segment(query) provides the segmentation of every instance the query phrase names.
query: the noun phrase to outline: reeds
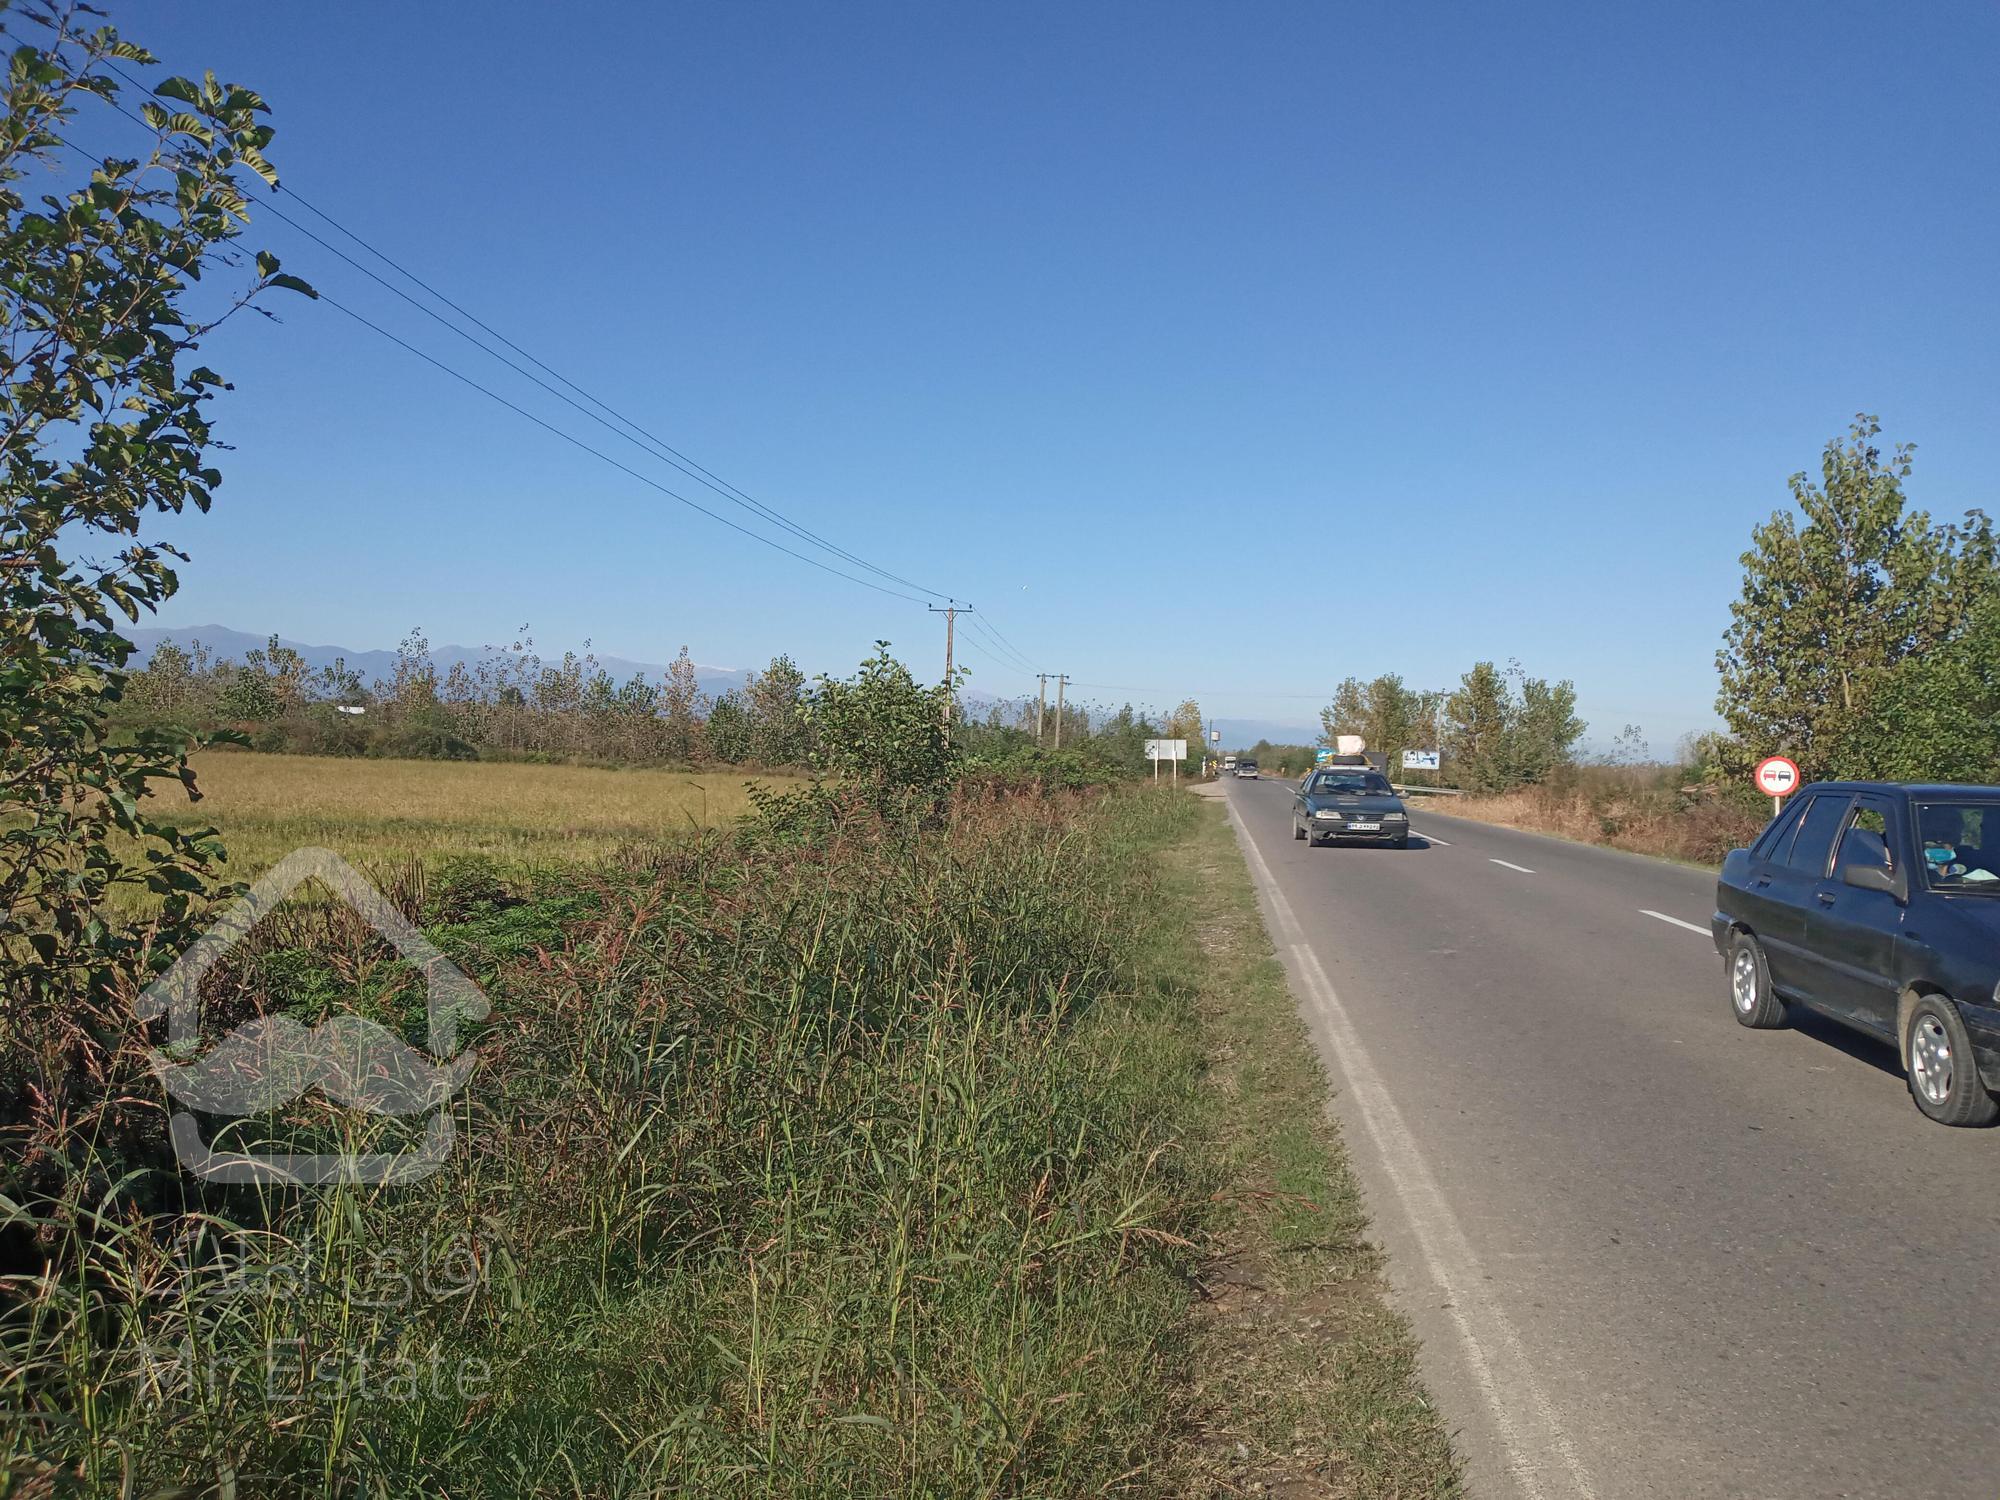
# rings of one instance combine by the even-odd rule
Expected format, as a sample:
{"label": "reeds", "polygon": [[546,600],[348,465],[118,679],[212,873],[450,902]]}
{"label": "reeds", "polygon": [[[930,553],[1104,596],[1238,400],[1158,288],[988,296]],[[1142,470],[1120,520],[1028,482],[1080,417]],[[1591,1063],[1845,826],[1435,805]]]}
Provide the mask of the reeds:
{"label": "reeds", "polygon": [[[475,865],[405,880],[399,897],[492,997],[472,1086],[453,1105],[462,1147],[444,1172],[404,1188],[240,1189],[162,1208],[161,1167],[114,1186],[80,1171],[65,1202],[15,1203],[0,1375],[9,1474],[127,1494],[576,1496],[1172,1493],[1170,1429],[1196,1217],[1217,1169],[1183,1140],[1198,1048],[1170,992],[1135,982],[1132,928],[1150,887],[1144,854],[1194,812],[1185,799],[1135,795],[961,804],[947,829],[920,838],[849,825],[818,846],[699,833],[593,869],[546,872],[509,895]],[[299,919],[242,974],[282,974],[296,1004],[301,966],[355,964],[366,937]]]}

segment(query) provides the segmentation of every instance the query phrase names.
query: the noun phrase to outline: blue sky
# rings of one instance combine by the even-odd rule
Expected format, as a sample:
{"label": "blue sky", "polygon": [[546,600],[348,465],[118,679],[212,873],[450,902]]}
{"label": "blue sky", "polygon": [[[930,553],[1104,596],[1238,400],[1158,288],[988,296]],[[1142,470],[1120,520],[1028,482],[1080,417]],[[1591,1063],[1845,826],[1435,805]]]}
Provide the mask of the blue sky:
{"label": "blue sky", "polygon": [[[1991,503],[2000,457],[2000,88],[2000,13],[1988,4],[1679,6],[731,4],[173,5],[120,4],[113,19],[181,71],[211,67],[272,101],[285,182],[709,468],[885,568],[978,605],[1038,665],[1154,703],[1194,691],[1211,714],[1308,721],[1340,676],[1398,670],[1415,685],[1445,685],[1481,656],[1574,680],[1598,739],[1636,720],[1659,749],[1712,720],[1713,660],[1749,531],[1858,409],[1920,446],[1914,496],[1940,514]],[[939,621],[751,544],[550,438],[324,307],[285,301],[281,321],[232,324],[209,356],[239,387],[218,406],[226,480],[212,515],[171,530],[195,557],[165,623],[211,622],[374,648],[420,623],[435,641],[503,641],[525,620],[544,645],[744,666],[788,650],[811,670],[848,668],[881,636],[923,666],[942,653]],[[268,218],[257,238],[339,298],[594,443],[605,436]],[[999,694],[1034,688],[973,652],[974,686]]]}

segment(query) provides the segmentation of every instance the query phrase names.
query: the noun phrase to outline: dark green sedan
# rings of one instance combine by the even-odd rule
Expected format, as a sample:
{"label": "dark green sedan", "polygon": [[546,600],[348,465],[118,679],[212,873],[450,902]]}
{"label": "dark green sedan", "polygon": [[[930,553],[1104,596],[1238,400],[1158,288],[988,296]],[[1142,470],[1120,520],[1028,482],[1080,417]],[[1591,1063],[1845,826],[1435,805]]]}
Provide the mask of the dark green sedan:
{"label": "dark green sedan", "polygon": [[1409,829],[1406,808],[1387,779],[1377,772],[1357,767],[1315,770],[1300,785],[1294,797],[1293,837],[1316,845],[1322,842],[1373,842],[1407,848]]}

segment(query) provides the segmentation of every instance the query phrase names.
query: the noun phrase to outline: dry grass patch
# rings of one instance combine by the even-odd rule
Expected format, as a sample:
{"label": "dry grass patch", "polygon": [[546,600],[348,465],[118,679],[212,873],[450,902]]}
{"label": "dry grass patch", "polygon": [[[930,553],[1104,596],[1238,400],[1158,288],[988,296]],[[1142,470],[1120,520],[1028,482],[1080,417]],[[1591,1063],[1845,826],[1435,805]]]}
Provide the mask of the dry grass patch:
{"label": "dry grass patch", "polygon": [[1501,794],[1462,796],[1437,803],[1437,812],[1708,867],[1718,866],[1728,851],[1752,841],[1764,825],[1764,813],[1718,796],[1653,787],[1612,785],[1535,786]]}

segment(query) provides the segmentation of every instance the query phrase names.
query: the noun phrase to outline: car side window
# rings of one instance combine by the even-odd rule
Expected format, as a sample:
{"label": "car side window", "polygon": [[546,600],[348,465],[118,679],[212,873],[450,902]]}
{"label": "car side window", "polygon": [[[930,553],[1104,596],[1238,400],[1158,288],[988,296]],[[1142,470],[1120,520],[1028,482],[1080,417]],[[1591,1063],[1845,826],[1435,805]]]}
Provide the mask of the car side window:
{"label": "car side window", "polygon": [[1837,868],[1853,865],[1891,866],[1894,862],[1890,852],[1888,815],[1886,807],[1870,799],[1859,799],[1846,830],[1842,835]]}
{"label": "car side window", "polygon": [[1753,855],[1760,859],[1781,860],[1784,847],[1795,831],[1802,803],[1796,801],[1775,819],[1757,841],[1752,850]]}
{"label": "car side window", "polygon": [[1840,830],[1849,806],[1849,798],[1837,794],[1816,796],[1802,814],[1798,834],[1784,860],[1789,868],[1816,878],[1826,875],[1836,833]]}

